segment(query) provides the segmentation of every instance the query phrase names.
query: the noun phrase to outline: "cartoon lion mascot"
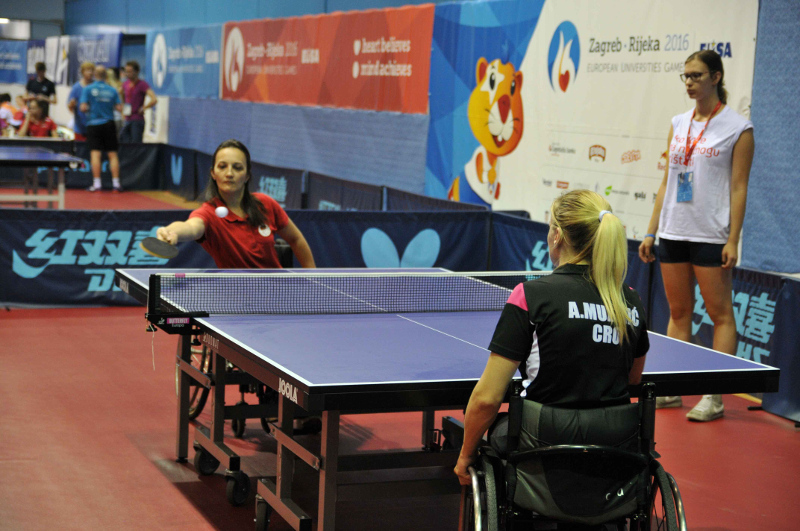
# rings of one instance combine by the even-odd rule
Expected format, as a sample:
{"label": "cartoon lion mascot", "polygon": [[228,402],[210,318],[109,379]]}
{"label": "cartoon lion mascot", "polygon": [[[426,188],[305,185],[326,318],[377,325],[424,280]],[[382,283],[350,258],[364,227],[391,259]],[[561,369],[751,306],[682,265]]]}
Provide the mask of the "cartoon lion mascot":
{"label": "cartoon lion mascot", "polygon": [[461,186],[461,177],[456,177],[449,188],[448,199],[490,205],[500,197],[499,166],[499,158],[512,152],[518,145],[523,133],[523,107],[521,93],[523,74],[515,70],[514,65],[497,59],[490,63],[482,56],[476,64],[476,86],[470,97],[468,107],[468,117],[472,132],[480,144],[463,170],[467,186]]}

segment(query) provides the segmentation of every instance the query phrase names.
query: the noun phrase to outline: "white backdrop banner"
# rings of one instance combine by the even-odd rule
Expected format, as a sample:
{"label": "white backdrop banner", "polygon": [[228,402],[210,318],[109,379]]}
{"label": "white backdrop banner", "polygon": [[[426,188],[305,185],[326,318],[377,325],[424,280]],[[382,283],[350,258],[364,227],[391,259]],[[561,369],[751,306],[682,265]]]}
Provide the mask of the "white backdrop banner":
{"label": "white backdrop banner", "polygon": [[[498,210],[528,210],[534,220],[548,222],[551,201],[566,191],[583,187],[605,195],[627,228],[628,238],[643,238],[666,164],[667,137],[671,118],[694,107],[679,77],[689,54],[709,47],[722,55],[729,107],[749,118],[758,16],[758,0],[675,0],[670,2],[610,0],[549,0],[542,3],[538,19],[527,16],[535,25],[527,43],[512,40],[520,31],[509,31],[509,20],[517,20],[534,2],[526,0],[438,6],[434,27],[434,52],[431,81],[431,118],[426,179],[426,194],[484,204]],[[525,52],[504,57],[495,51],[505,40]],[[488,88],[492,72],[497,71],[507,81]],[[489,115],[482,120],[468,119],[468,113],[480,113],[483,108]],[[514,119],[514,128],[500,129],[503,121]],[[481,59],[487,62],[481,79]],[[458,47],[447,42],[458,37]],[[510,76],[518,81],[512,89]]]}

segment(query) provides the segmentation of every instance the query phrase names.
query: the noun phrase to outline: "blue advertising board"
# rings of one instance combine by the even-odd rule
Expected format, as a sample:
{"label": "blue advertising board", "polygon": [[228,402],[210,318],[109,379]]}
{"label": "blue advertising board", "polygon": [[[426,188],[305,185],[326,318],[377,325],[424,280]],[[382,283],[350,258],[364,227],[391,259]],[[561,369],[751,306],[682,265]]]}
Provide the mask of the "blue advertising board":
{"label": "blue advertising board", "polygon": [[19,84],[25,84],[27,81],[26,67],[28,43],[24,41],[0,40],[0,83]]}
{"label": "blue advertising board", "polygon": [[77,82],[80,78],[80,65],[85,62],[90,62],[94,64],[109,67],[119,67],[122,39],[122,33],[112,33],[92,36],[70,36],[69,53],[69,83]]}
{"label": "blue advertising board", "polygon": [[186,219],[186,210],[134,211],[88,211],[5,209],[0,211],[0,232],[3,244],[8,252],[0,254],[0,304],[11,306],[107,305],[132,304],[132,299],[113,285],[114,269],[122,267],[161,267],[202,268],[213,267],[213,259],[195,242],[179,243],[180,255],[171,261],[150,256],[138,246],[143,238],[155,235],[155,230],[174,221]]}
{"label": "blue advertising board", "polygon": [[157,94],[177,97],[218,98],[219,92],[219,66],[222,29],[221,24],[202,27],[173,29],[148,32],[146,38],[146,59],[145,76],[147,81]]}

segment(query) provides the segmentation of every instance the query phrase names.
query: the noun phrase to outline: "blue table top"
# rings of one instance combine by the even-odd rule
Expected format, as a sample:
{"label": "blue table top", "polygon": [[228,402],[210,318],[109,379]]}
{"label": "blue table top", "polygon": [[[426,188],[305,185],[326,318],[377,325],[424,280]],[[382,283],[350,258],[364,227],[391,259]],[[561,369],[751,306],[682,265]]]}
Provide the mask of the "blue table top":
{"label": "blue table top", "polygon": [[[415,382],[475,381],[480,377],[488,357],[487,349],[499,317],[499,311],[487,312],[435,312],[394,314],[288,315],[227,315],[196,319],[200,325],[246,350],[251,356],[279,369],[310,388],[317,386],[360,385]],[[690,375],[694,373],[732,373],[746,371],[776,371],[771,367],[651,333],[651,345],[644,371],[644,375]],[[124,276],[146,288],[150,274],[158,272],[202,272],[198,270],[142,270],[119,270]],[[260,270],[265,274],[292,274],[293,270]],[[334,272],[373,272],[377,270],[354,269],[350,270],[328,270]],[[442,271],[420,269],[408,271]]]}
{"label": "blue table top", "polygon": [[80,158],[67,154],[54,152],[45,148],[37,147],[8,147],[2,146],[0,149],[0,165],[14,165],[22,163],[30,163],[34,162],[43,165],[53,164],[62,165],[67,165],[71,163],[80,163],[84,161]]}

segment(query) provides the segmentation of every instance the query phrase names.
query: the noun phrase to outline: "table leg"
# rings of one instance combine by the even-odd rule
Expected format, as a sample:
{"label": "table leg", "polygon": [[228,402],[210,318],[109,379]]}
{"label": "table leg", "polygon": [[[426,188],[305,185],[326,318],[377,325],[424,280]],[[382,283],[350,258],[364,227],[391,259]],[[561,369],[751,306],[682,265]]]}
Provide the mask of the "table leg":
{"label": "table leg", "polygon": [[337,483],[340,413],[336,411],[323,411],[322,418],[321,449],[321,465],[319,473],[318,531],[333,531],[335,527],[335,507],[337,499]]}
{"label": "table leg", "polygon": [[[53,195],[53,168],[48,166],[47,171],[47,195]],[[48,202],[48,208],[52,209],[54,202],[51,198]],[[62,171],[64,170],[59,170]]]}
{"label": "table leg", "polygon": [[[287,500],[291,499],[292,486],[294,467],[294,454],[281,444],[279,438],[277,450],[276,490],[276,494],[280,500]],[[291,435],[293,432],[293,425],[295,408],[295,404],[284,396],[280,395],[279,399],[278,422],[278,427],[285,433]]]}
{"label": "table leg", "polygon": [[424,409],[422,412],[422,433],[421,435],[423,448],[432,449],[433,435],[435,427],[435,410],[431,409]]}
{"label": "table leg", "polygon": [[58,209],[62,211],[65,207],[65,171],[63,167],[58,168],[58,180],[57,184],[58,190]]}
{"label": "table leg", "polygon": [[216,352],[212,352],[212,358],[214,377],[212,416],[210,430],[210,438],[213,443],[220,445],[224,443],[225,402],[226,374],[226,359],[221,356]]}
{"label": "table leg", "polygon": [[[185,462],[188,457],[188,441],[189,419],[190,397],[190,386],[191,378],[180,369],[180,363],[178,363],[178,394],[177,423],[176,454],[178,462]],[[180,359],[191,364],[191,336],[179,336],[179,345]]]}

